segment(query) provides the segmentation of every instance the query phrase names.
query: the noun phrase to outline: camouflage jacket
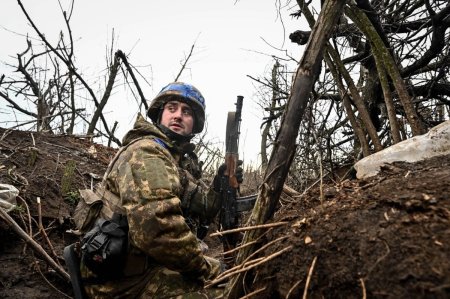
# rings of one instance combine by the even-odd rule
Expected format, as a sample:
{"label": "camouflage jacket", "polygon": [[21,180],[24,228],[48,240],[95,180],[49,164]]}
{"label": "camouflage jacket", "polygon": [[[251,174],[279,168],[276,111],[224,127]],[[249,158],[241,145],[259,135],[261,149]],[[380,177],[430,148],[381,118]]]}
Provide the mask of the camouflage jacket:
{"label": "camouflage jacket", "polygon": [[186,222],[186,213],[210,220],[216,215],[220,207],[220,196],[211,189],[207,190],[193,177],[200,177],[193,158],[172,143],[158,128],[139,115],[133,129],[126,134],[123,141],[123,148],[113,160],[104,176],[103,183],[106,189],[119,197],[119,201],[115,203],[106,203],[112,211],[127,215],[129,227],[129,241],[131,246],[148,256],[155,263],[181,273],[200,279],[210,279],[217,275],[217,267],[211,265],[210,259],[205,259],[199,241]]}

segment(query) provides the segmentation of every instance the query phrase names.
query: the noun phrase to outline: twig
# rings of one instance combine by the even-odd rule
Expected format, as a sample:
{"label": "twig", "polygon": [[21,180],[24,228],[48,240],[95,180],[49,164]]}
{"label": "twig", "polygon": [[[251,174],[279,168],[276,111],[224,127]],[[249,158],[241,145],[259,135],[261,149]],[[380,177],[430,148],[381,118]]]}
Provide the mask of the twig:
{"label": "twig", "polygon": [[322,153],[320,153],[320,186],[319,191],[320,189],[320,199],[321,207],[323,207],[324,196],[323,187],[324,189],[323,179],[324,177],[323,172],[323,168]]}
{"label": "twig", "polygon": [[[29,207],[26,201],[19,195],[16,197],[18,198],[22,201],[25,206],[27,213],[28,219],[28,223],[29,235],[31,238],[33,234],[32,229],[32,218],[30,212]],[[21,212],[20,214],[20,218],[22,221],[23,226],[26,228],[27,226],[25,223],[25,222],[24,218]],[[25,243],[25,244],[22,251],[22,255],[25,255],[27,247],[27,243]]]}
{"label": "twig", "polygon": [[299,280],[291,287],[286,296],[285,299],[288,299],[289,298],[291,294],[295,289],[303,280],[304,279],[301,279]]}
{"label": "twig", "polygon": [[32,234],[32,228],[31,217],[32,219],[30,212],[29,207],[26,201],[25,201],[20,195],[16,197],[19,198],[25,206],[27,212],[28,218],[29,235],[32,236],[33,232]]}
{"label": "twig", "polygon": [[37,201],[38,209],[38,224],[40,231],[41,229],[43,230],[42,220],[41,205],[40,197],[37,197]]}
{"label": "twig", "polygon": [[309,271],[305,286],[303,296],[302,298],[305,299],[307,298],[307,292],[310,282],[313,271],[317,260],[317,255],[313,260],[313,261],[309,270]]}
{"label": "twig", "polygon": [[187,57],[182,65],[182,66],[179,72],[174,81],[174,82],[178,81],[178,80],[186,66],[189,60],[192,55],[195,45],[195,42],[191,47],[190,51]]}
{"label": "twig", "polygon": [[16,168],[15,164],[13,167],[8,169],[7,173],[10,179],[14,181],[16,183],[21,185],[28,186],[29,184],[27,179],[23,176],[17,173],[13,173],[13,172]]}
{"label": "twig", "polygon": [[260,257],[250,261],[244,262],[227,270],[226,270],[219,274],[216,278],[219,278],[230,273],[234,273],[238,270],[244,268],[242,267],[247,267],[252,265],[256,263],[265,259],[264,257]]}
{"label": "twig", "polygon": [[[18,3],[30,24],[36,32],[42,41],[50,50],[54,54],[65,63],[69,70],[73,72],[73,73],[87,90],[95,104],[96,108],[100,105],[94,92],[81,75],[77,71],[77,69],[73,66],[73,62],[70,60],[68,60],[51,45],[45,37],[45,35],[41,33],[29,15],[22,3],[22,1],[18,0]],[[111,136],[111,133],[109,129],[108,124],[102,113],[100,113],[100,117],[102,121],[105,130],[108,136]],[[122,144],[117,138],[113,137],[113,138],[118,145]],[[90,126],[95,122],[92,119]],[[87,131],[91,134],[92,132]]]}
{"label": "twig", "polygon": [[263,225],[250,226],[233,229],[229,230],[221,231],[220,232],[218,231],[214,233],[210,234],[210,237],[217,236],[222,236],[226,234],[234,233],[239,232],[264,228],[274,227],[288,224],[290,222],[276,222],[278,223],[261,224]]}
{"label": "twig", "polygon": [[375,262],[370,268],[366,276],[367,278],[369,275],[378,264],[387,257],[390,253],[390,249],[388,244],[385,240],[380,238],[383,242],[386,248],[386,253],[382,256],[378,258]]}
{"label": "twig", "polygon": [[359,188],[363,189],[363,190],[375,185],[377,185],[382,182],[386,179],[386,177],[382,177],[382,178],[376,180],[372,182],[362,186]]}
{"label": "twig", "polygon": [[147,101],[140,86],[136,77],[129,63],[125,54],[121,50],[117,50],[116,54],[121,58],[124,63],[127,70],[131,76],[137,90],[141,98],[141,102],[144,106],[146,111],[148,108],[148,106]]}
{"label": "twig", "polygon": [[55,175],[58,169],[60,157],[60,153],[58,153],[57,158],[57,160],[55,164],[56,164],[55,170],[53,174],[54,175]]}
{"label": "twig", "polygon": [[271,245],[277,242],[285,239],[289,237],[287,236],[283,236],[269,242],[255,251],[247,257],[244,261],[244,262],[248,260],[259,253],[267,248]]}
{"label": "twig", "polygon": [[319,153],[318,157],[320,170],[320,183],[319,187],[320,195],[320,202],[322,208],[323,206],[324,197],[323,188],[323,180],[324,176],[323,171],[323,162],[322,155],[323,151],[321,146],[320,145],[319,139],[315,130],[313,128],[312,133],[313,137],[316,142],[319,146]]}
{"label": "twig", "polygon": [[448,284],[444,284],[428,289],[433,292],[440,291],[444,289],[450,289],[450,283],[446,283]]}
{"label": "twig", "polygon": [[33,133],[30,133],[32,140],[34,148],[36,146],[35,139]]}
{"label": "twig", "polygon": [[256,244],[258,241],[255,240],[255,241],[248,242],[242,245],[236,247],[230,250],[220,253],[220,255],[228,255],[243,248],[248,247],[248,246]]}
{"label": "twig", "polygon": [[256,267],[262,264],[271,260],[287,251],[292,249],[294,247],[291,245],[287,247],[278,252],[275,253],[263,259],[258,262],[251,265],[252,266],[245,267],[236,271],[222,276],[220,275],[214,280],[205,286],[205,288],[209,287],[223,281],[228,278],[234,275],[247,271]]}
{"label": "twig", "polygon": [[248,242],[237,247],[226,252],[223,252],[222,255],[224,255],[232,253],[242,248],[248,247],[248,246],[256,244],[256,243],[266,235],[273,230],[273,228],[269,228],[269,229],[259,236],[254,241]]}
{"label": "twig", "polygon": [[360,281],[363,293],[363,297],[361,298],[365,299],[367,298],[366,289],[364,281],[362,278],[359,279]]}
{"label": "twig", "polygon": [[7,136],[13,132],[14,131],[10,129],[6,129],[3,134],[1,138],[0,137],[0,141],[3,141]]}
{"label": "twig", "polygon": [[266,287],[262,287],[264,288],[261,288],[250,293],[249,293],[246,295],[242,297],[239,298],[241,299],[247,299],[253,296],[262,292],[266,289]]}
{"label": "twig", "polygon": [[40,197],[37,197],[38,211],[38,215],[39,219],[38,220],[39,230],[41,234],[47,243],[54,258],[54,259],[59,266],[61,266],[58,260],[58,257],[50,240],[44,228],[42,221],[41,204]]}
{"label": "twig", "polygon": [[42,141],[42,143],[53,146],[63,149],[68,152],[72,153],[75,150],[77,149],[70,148],[63,146],[53,143],[45,142],[47,141]]}
{"label": "twig", "polygon": [[39,266],[39,264],[35,257],[35,266],[36,270],[40,273],[41,277],[45,280],[50,287],[62,295],[67,298],[73,298],[69,296],[68,295],[61,291],[48,280],[42,272]]}
{"label": "twig", "polygon": [[55,269],[67,282],[70,282],[70,277],[68,273],[49,256],[42,247],[25,232],[4,210],[0,208],[0,218],[4,219],[11,228],[26,242],[31,245],[31,247],[43,257],[51,267]]}

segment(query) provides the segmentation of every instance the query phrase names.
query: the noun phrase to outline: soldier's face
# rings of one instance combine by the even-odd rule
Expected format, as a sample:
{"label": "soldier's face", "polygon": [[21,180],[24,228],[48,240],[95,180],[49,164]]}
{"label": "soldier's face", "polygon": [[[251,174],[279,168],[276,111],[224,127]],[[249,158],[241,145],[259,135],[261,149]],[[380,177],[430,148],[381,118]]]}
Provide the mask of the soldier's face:
{"label": "soldier's face", "polygon": [[164,106],[160,121],[162,125],[177,133],[181,135],[186,136],[192,133],[194,122],[193,112],[190,106],[186,103],[173,100],[166,103]]}

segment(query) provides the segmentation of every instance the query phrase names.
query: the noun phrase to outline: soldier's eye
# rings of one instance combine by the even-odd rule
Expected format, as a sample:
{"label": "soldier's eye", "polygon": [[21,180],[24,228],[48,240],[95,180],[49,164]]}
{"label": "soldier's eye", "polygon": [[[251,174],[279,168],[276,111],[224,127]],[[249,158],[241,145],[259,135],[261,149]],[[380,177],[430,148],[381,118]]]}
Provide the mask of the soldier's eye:
{"label": "soldier's eye", "polygon": [[183,115],[188,116],[192,116],[192,114],[193,114],[191,109],[186,107],[187,108],[184,108],[182,112],[183,112]]}
{"label": "soldier's eye", "polygon": [[166,105],[166,109],[171,112],[175,112],[176,110],[176,106],[173,104],[170,103]]}

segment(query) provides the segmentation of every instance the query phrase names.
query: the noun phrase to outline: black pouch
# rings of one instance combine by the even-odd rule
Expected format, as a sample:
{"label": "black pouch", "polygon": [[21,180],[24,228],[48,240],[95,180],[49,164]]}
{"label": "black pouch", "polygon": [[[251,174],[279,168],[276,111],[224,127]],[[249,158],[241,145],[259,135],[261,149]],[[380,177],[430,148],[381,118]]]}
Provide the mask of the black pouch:
{"label": "black pouch", "polygon": [[118,214],[114,214],[112,220],[106,220],[101,218],[97,220],[94,226],[83,238],[81,242],[81,258],[86,267],[101,278],[110,280],[119,278],[123,276],[123,271],[127,255],[128,241],[128,225],[126,216]]}

